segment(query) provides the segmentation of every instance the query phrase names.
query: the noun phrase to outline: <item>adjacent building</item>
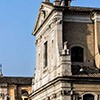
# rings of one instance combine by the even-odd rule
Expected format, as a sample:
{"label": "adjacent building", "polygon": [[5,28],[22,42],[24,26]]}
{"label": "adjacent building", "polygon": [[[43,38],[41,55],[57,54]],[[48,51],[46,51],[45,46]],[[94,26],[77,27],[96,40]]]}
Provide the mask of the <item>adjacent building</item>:
{"label": "adjacent building", "polygon": [[32,91],[31,85],[32,81],[32,78],[30,77],[7,77],[3,76],[1,77],[0,78],[0,100],[29,100],[28,97],[29,99],[29,95]]}
{"label": "adjacent building", "polygon": [[44,0],[41,4],[38,15],[33,34],[36,38],[36,69],[34,74],[34,78],[32,88],[32,92],[29,97],[33,100],[100,100],[100,9],[98,8],[80,7],[76,7],[70,6],[71,0],[56,0],[52,3],[48,0]]}

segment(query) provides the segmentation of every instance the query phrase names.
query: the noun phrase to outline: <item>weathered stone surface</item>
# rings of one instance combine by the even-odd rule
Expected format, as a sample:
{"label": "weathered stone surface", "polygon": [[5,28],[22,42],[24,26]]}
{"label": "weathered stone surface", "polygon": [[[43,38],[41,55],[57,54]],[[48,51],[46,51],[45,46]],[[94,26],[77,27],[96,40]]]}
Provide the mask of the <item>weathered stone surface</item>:
{"label": "weathered stone surface", "polygon": [[[99,77],[100,79],[100,71],[98,66],[95,66],[95,63],[98,57],[95,58],[96,52],[97,51],[100,44],[99,37],[100,17],[99,19],[100,9],[95,8],[95,12],[97,13],[96,19],[94,19],[98,22],[92,22],[94,21],[91,17],[91,13],[93,13],[93,8],[73,7],[69,7],[64,4],[66,3],[67,5],[69,0],[63,1],[65,0],[58,1],[60,0],[55,0],[60,2],[59,5],[56,1],[55,5],[48,3],[44,3],[43,7],[50,7],[48,15],[43,21],[39,27],[38,24],[38,20],[33,33],[36,37],[36,67],[34,79],[33,90],[32,94],[30,96],[32,100],[77,100],[81,99],[83,100],[85,94],[89,94],[93,95],[95,99],[93,100],[97,100],[97,95],[99,95],[100,91],[98,90],[100,82]],[[74,51],[74,55],[72,53],[72,49],[73,47],[77,47],[81,48],[82,52],[81,53],[78,51]],[[77,56],[81,56],[78,59],[78,61],[72,61],[72,60],[73,55],[74,57],[75,55],[77,60]],[[93,83],[95,87],[95,83],[97,84],[97,88],[93,88]],[[41,19],[41,16],[39,15],[38,19]],[[92,17],[95,18],[94,14]],[[96,42],[96,38],[98,39]],[[99,56],[99,52],[97,52]],[[80,62],[81,57],[82,59]]]}

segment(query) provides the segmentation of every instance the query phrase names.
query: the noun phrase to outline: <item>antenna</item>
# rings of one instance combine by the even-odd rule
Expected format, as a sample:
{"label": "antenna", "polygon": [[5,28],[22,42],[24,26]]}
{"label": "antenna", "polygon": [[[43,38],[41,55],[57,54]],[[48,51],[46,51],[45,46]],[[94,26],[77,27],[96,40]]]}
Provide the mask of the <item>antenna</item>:
{"label": "antenna", "polygon": [[3,76],[2,71],[2,64],[0,64],[0,77]]}

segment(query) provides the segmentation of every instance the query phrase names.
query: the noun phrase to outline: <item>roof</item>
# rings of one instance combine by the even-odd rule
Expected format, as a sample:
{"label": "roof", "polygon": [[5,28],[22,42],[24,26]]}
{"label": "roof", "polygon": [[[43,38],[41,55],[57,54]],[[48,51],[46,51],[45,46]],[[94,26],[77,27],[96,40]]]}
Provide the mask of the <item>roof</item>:
{"label": "roof", "polygon": [[85,13],[89,13],[90,15],[91,12],[95,12],[100,13],[100,8],[89,7],[85,7],[75,6],[65,7],[67,6],[54,6],[55,9],[62,10],[66,13],[71,12],[69,13],[73,12],[77,14],[79,12]]}
{"label": "roof", "polygon": [[31,85],[32,83],[32,77],[0,77],[0,84],[4,83],[7,84],[13,84],[26,85]]}
{"label": "roof", "polygon": [[72,67],[72,76],[83,77],[89,77],[100,78],[100,71],[97,67],[93,66],[91,65],[93,64],[87,64],[80,63],[76,64],[72,64],[71,69]]}
{"label": "roof", "polygon": [[87,7],[80,7],[76,6],[72,6],[68,8],[70,9],[68,10],[77,11],[100,11],[100,8]]}

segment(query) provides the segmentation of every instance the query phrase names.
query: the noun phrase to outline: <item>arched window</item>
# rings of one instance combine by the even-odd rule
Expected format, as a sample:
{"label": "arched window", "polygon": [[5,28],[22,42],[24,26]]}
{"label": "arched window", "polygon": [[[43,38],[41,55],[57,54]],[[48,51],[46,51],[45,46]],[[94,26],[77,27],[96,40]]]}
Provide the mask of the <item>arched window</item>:
{"label": "arched window", "polygon": [[74,46],[76,47],[72,47],[71,50],[71,61],[74,62],[83,62],[84,60],[84,55],[83,48],[78,46]]}
{"label": "arched window", "polygon": [[29,96],[28,92],[25,90],[21,90],[22,98],[22,100],[28,100],[28,96]]}
{"label": "arched window", "polygon": [[86,94],[84,95],[83,96],[83,100],[95,100],[95,99],[94,95],[90,94]]}

